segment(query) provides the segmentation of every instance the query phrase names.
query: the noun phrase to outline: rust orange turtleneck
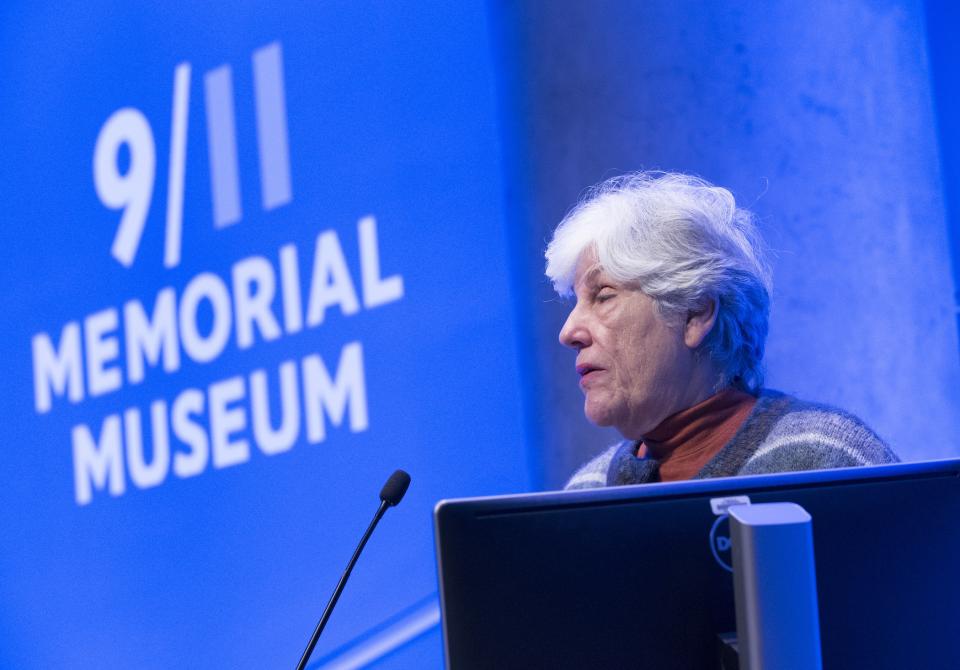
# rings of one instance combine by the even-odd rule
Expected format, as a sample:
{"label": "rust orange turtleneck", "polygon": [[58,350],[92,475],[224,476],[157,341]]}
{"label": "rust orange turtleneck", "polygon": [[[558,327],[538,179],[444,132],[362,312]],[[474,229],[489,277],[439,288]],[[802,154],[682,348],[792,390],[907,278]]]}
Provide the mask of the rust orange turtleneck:
{"label": "rust orange turtleneck", "polygon": [[746,419],[756,402],[756,397],[740,390],[726,389],[689,408],[672,415],[665,419],[640,442],[637,454],[639,458],[650,457],[660,461],[659,475],[662,482],[691,479],[728,443]]}

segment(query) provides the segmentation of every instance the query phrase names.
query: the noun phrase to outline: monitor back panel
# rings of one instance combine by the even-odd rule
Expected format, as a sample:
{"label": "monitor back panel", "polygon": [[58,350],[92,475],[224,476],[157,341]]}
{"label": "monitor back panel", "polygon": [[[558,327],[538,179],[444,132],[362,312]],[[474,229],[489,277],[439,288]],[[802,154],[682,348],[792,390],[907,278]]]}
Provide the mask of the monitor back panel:
{"label": "monitor back panel", "polygon": [[732,574],[720,563],[729,561],[726,523],[711,508],[711,499],[746,494],[753,503],[791,501],[805,507],[813,517],[823,655],[825,668],[960,668],[960,480],[956,461],[939,464],[888,466],[851,472],[807,473],[578,492],[444,502],[437,506],[436,521],[445,643],[448,665],[454,669],[531,667],[572,668],[604,667],[702,669],[719,667],[717,634],[735,631]]}

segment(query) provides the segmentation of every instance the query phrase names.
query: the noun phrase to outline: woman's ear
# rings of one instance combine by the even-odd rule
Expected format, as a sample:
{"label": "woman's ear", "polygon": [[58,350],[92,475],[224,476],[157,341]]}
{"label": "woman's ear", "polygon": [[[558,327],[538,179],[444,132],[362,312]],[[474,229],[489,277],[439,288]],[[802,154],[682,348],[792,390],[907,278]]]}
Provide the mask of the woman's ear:
{"label": "woman's ear", "polygon": [[695,349],[700,346],[715,325],[719,308],[719,300],[713,296],[707,296],[696,308],[688,313],[684,333],[684,344],[691,349]]}

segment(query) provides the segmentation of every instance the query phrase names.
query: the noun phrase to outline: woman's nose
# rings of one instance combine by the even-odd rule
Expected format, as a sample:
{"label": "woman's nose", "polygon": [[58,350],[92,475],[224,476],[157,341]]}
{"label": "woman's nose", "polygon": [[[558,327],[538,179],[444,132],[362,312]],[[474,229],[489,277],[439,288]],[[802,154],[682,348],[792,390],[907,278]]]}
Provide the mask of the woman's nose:
{"label": "woman's nose", "polygon": [[559,334],[559,339],[560,343],[577,351],[589,345],[590,341],[589,330],[586,326],[581,310],[575,306],[568,316]]}

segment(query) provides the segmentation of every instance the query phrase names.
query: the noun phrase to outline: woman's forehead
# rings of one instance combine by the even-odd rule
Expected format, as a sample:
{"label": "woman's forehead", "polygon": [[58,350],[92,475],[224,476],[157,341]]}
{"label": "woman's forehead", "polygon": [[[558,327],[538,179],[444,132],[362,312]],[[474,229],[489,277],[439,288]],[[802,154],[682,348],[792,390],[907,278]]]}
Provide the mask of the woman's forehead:
{"label": "woman's forehead", "polygon": [[575,270],[572,287],[572,292],[576,294],[589,291],[595,291],[604,286],[609,286],[620,289],[637,290],[644,293],[642,286],[618,278],[610,273],[600,262],[594,249],[588,247],[579,258]]}
{"label": "woman's forehead", "polygon": [[597,252],[594,246],[590,245],[579,256],[575,269],[573,285],[574,292],[579,287],[594,287],[600,283],[615,283],[599,261]]}
{"label": "woman's forehead", "polygon": [[577,259],[575,267],[575,281],[584,279],[599,272],[602,272],[602,267],[599,262],[598,255],[595,246],[591,244],[584,248]]}
{"label": "woman's forehead", "polygon": [[605,278],[605,273],[600,263],[596,260],[595,256],[591,259],[583,255],[577,265],[574,280],[574,287],[575,291],[579,287],[587,287],[592,286]]}

